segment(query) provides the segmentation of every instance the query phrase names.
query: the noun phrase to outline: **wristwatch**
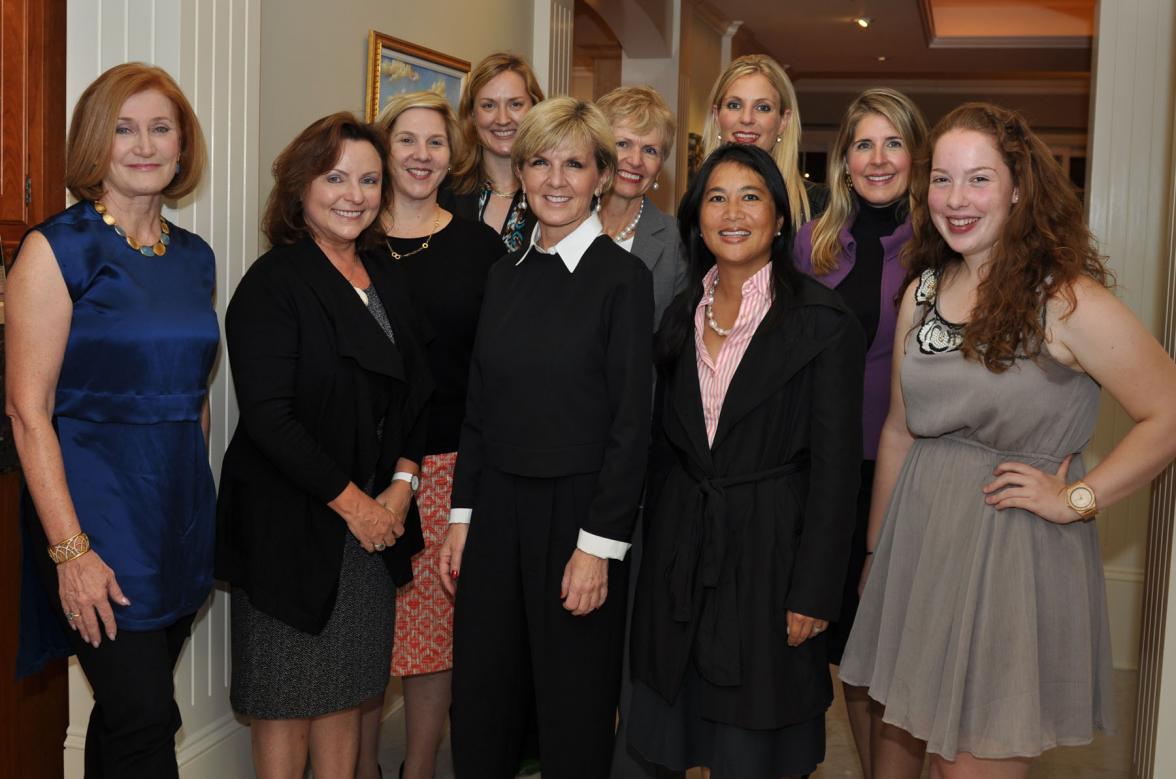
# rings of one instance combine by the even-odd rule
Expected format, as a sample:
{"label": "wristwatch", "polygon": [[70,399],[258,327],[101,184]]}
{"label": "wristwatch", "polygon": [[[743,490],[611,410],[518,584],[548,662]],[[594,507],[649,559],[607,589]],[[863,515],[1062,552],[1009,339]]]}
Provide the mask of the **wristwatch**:
{"label": "wristwatch", "polygon": [[420,482],[418,475],[401,471],[393,473],[392,480],[398,480],[408,482],[414,495],[418,491]]}
{"label": "wristwatch", "polygon": [[1067,504],[1073,510],[1083,519],[1088,519],[1096,514],[1098,510],[1096,498],[1093,489],[1083,481],[1079,480],[1068,486],[1065,491]]}

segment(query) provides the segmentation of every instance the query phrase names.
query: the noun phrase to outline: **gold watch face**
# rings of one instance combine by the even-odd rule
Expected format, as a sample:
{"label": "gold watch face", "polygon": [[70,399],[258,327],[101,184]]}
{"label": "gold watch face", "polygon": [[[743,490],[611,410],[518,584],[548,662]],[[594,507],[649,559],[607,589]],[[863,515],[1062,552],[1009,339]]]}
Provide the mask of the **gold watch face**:
{"label": "gold watch face", "polygon": [[1092,491],[1089,487],[1082,485],[1073,487],[1069,492],[1068,497],[1070,505],[1077,511],[1082,512],[1091,508],[1094,504],[1095,499]]}

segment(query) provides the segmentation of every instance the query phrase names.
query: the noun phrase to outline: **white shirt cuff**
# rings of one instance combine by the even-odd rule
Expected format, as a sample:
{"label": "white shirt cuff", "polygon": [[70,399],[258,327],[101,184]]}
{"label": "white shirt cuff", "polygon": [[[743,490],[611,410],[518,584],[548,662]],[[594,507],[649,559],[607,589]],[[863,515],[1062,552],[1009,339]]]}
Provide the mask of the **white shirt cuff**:
{"label": "white shirt cuff", "polygon": [[468,524],[471,522],[472,508],[451,508],[448,521],[449,524]]}
{"label": "white shirt cuff", "polygon": [[[577,548],[584,552],[600,558],[623,560],[631,544],[595,535],[581,529],[578,536]],[[451,510],[450,522],[454,521]]]}

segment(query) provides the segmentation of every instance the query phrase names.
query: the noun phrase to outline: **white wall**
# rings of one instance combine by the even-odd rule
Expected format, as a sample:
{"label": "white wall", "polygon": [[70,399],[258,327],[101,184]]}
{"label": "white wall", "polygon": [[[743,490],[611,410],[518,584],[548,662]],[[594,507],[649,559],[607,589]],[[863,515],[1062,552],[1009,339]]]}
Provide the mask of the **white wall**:
{"label": "white wall", "polygon": [[[257,255],[257,98],[260,31],[260,0],[69,0],[67,8],[67,114],[84,88],[102,71],[118,63],[139,59],[162,66],[178,81],[199,117],[209,147],[210,163],[199,191],[166,212],[168,218],[205,238],[212,246],[218,259],[216,309],[222,318],[231,292],[247,266]],[[200,614],[176,672],[176,694],[184,722],[177,746],[182,777],[216,776],[220,779],[251,776],[248,731],[235,720],[228,705],[229,658],[227,597],[219,592]],[[66,777],[81,777],[85,729],[92,702],[88,685],[74,660],[70,667],[70,721],[65,744]],[[210,393],[213,422],[209,454],[217,471],[237,415],[222,346]]]}

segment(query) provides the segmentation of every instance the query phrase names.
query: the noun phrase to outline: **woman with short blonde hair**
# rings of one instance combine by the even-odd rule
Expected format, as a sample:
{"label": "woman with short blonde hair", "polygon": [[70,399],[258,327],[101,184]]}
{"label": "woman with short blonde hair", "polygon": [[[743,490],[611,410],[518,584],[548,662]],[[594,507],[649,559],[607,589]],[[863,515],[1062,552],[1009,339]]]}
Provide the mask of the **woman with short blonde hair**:
{"label": "woman with short blonde hair", "polygon": [[794,231],[824,210],[827,192],[823,186],[806,181],[800,170],[798,162],[801,133],[801,121],[795,90],[783,67],[768,55],[752,54],[736,58],[717,79],[709,97],[710,112],[703,129],[704,158],[724,142],[752,143],[773,156],[784,179],[788,196],[791,221]]}
{"label": "woman with short blonde hair", "polygon": [[454,481],[448,534],[440,555],[440,574],[449,592],[456,592],[452,732],[457,777],[514,777],[518,764],[531,696],[537,709],[543,773],[554,776],[596,779],[607,775],[614,736],[625,619],[626,557],[642,486],[652,392],[651,345],[653,298],[649,269],[604,234],[594,208],[616,172],[615,140],[603,114],[591,104],[564,96],[541,103],[523,119],[511,156],[537,223],[528,245],[497,262],[489,272],[469,375],[468,399]]}

